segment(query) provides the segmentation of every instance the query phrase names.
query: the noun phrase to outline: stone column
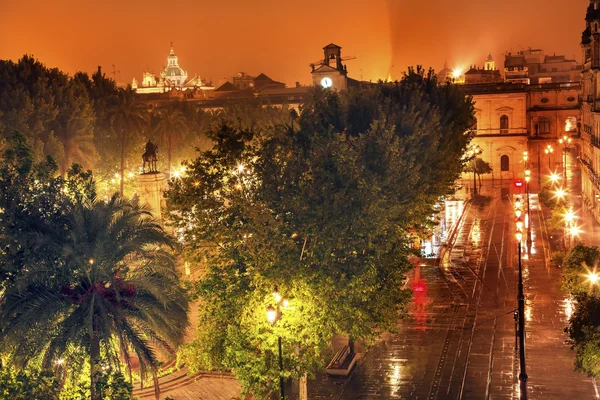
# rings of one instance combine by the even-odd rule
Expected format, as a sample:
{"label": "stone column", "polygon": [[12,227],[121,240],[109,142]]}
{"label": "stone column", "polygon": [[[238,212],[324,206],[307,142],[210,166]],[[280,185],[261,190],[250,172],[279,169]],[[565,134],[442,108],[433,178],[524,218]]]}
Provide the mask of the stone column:
{"label": "stone column", "polygon": [[163,200],[163,193],[167,187],[167,181],[165,175],[160,172],[152,172],[138,175],[138,188],[139,202],[140,206],[146,206],[157,220],[162,220],[161,208]]}

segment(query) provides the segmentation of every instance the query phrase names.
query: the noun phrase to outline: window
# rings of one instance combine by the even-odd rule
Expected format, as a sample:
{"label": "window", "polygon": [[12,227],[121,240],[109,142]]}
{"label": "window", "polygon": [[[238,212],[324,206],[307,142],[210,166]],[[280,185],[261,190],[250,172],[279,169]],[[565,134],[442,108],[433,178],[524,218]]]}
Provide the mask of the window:
{"label": "window", "polygon": [[501,133],[508,133],[509,125],[509,117],[505,115],[502,115],[500,118],[500,129]]}
{"label": "window", "polygon": [[550,134],[550,120],[547,118],[540,118],[538,125],[539,125],[539,133],[542,134]]}
{"label": "window", "polygon": [[501,171],[509,171],[509,156],[507,155],[502,155],[501,158],[500,162],[501,164]]}
{"label": "window", "polygon": [[577,132],[577,118],[575,117],[568,117],[565,121],[565,132]]}

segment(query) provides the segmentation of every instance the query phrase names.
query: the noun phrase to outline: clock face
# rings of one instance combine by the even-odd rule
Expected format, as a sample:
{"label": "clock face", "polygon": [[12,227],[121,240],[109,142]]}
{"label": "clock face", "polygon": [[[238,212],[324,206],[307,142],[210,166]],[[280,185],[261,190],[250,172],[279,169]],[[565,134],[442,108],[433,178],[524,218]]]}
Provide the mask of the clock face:
{"label": "clock face", "polygon": [[326,77],[321,80],[321,86],[324,88],[331,88],[333,84],[332,78]]}

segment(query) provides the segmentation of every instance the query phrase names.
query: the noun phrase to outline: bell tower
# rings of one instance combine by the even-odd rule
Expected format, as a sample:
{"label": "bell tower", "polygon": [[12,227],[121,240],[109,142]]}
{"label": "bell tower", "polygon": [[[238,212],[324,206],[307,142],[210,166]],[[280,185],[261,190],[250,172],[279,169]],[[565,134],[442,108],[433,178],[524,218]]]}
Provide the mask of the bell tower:
{"label": "bell tower", "polygon": [[485,61],[485,65],[484,69],[490,71],[496,70],[495,69],[495,61],[494,61],[492,56],[491,53],[488,53],[488,54]]}
{"label": "bell tower", "polygon": [[344,71],[344,67],[342,64],[341,51],[341,47],[332,43],[327,46],[323,48],[324,52],[324,64],[340,71]]}

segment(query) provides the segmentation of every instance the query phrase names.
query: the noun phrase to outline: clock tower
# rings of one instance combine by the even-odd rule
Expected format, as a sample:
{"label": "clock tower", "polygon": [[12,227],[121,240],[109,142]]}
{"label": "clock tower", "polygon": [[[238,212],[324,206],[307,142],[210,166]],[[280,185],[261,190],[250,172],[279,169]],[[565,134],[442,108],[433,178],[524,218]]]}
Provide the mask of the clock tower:
{"label": "clock tower", "polygon": [[315,64],[311,64],[312,70],[313,85],[325,89],[329,89],[337,91],[345,91],[348,87],[347,68],[342,62],[343,60],[341,56],[341,47],[331,43],[323,48],[324,52],[324,57],[322,61]]}

